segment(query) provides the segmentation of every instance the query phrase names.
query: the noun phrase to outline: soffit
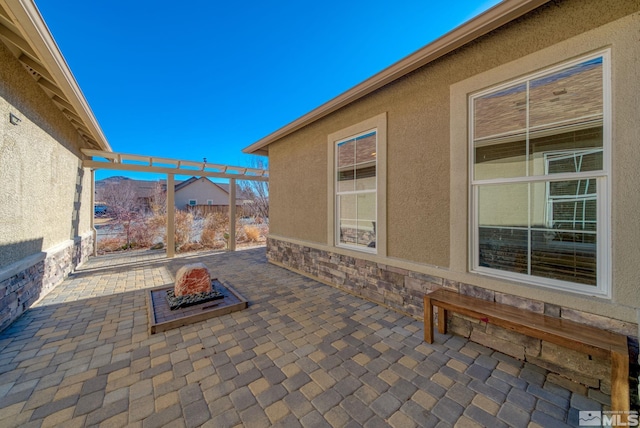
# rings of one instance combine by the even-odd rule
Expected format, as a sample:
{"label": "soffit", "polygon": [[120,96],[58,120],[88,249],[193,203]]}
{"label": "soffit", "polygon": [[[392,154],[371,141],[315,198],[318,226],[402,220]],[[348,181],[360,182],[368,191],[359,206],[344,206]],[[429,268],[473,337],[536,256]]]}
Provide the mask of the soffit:
{"label": "soffit", "polygon": [[502,2],[401,60],[354,87],[253,144],[243,149],[243,152],[251,154],[268,155],[268,145],[294,132],[315,121],[324,117],[349,104],[441,57],[531,11],[550,0],[504,0]]}
{"label": "soffit", "polygon": [[0,41],[3,42],[75,128],[82,137],[86,148],[111,151],[111,149],[100,127],[64,58],[38,10],[32,0],[0,0]]}

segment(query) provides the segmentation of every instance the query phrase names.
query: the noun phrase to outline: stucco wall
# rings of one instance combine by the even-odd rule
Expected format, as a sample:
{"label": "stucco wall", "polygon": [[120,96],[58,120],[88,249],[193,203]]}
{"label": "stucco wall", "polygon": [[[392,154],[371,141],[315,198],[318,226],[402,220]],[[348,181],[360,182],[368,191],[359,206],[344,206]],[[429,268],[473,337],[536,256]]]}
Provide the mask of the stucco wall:
{"label": "stucco wall", "polygon": [[269,189],[269,211],[270,233],[282,234],[306,241],[326,243],[327,235],[327,157],[326,150],[327,128],[319,124],[310,126],[292,136],[287,140],[270,147],[269,160],[270,164]]}
{"label": "stucco wall", "polygon": [[[271,235],[275,238],[358,257],[488,288],[540,299],[635,323],[638,304],[637,275],[633,260],[639,260],[640,229],[633,222],[638,211],[638,198],[631,194],[640,185],[637,165],[640,161],[640,154],[632,136],[639,134],[638,123],[630,119],[637,110],[638,83],[633,74],[638,68],[637,38],[638,34],[638,15],[624,18],[640,9],[638,1],[567,0],[560,2],[552,2],[342,109],[269,146],[271,194]],[[598,27],[604,38],[625,36],[613,50],[614,118],[612,234],[613,238],[613,300],[580,296],[468,274],[468,159],[466,153],[466,105],[451,107],[450,100],[452,85],[549,48],[560,45],[565,61],[597,47],[573,42],[574,38],[590,39],[584,33]],[[384,112],[387,112],[387,258],[327,247],[327,135]],[[465,155],[451,158],[451,144],[462,144]],[[463,133],[462,142],[451,134],[451,129]],[[452,121],[451,111],[461,118]],[[520,75],[504,76],[507,81]]]}
{"label": "stucco wall", "polygon": [[[81,137],[59,110],[20,63],[10,53],[4,45],[0,44],[0,269],[8,266],[34,254],[42,252],[90,232],[90,223],[93,212],[91,205],[91,173],[81,168],[80,151]],[[16,126],[8,122],[11,112],[21,120]]]}

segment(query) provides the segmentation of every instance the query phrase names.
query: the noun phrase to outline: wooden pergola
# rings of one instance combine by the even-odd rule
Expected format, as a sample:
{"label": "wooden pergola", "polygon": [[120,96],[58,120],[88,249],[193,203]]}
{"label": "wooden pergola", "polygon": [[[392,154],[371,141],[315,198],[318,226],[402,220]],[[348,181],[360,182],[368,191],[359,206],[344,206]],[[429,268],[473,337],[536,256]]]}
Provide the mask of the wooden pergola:
{"label": "wooden pergola", "polygon": [[[173,258],[175,254],[175,209],[169,209],[175,205],[175,175],[194,175],[208,177],[229,179],[229,217],[230,223],[228,245],[229,250],[235,251],[236,203],[236,180],[269,181],[268,170],[224,165],[206,162],[200,162],[154,157],[88,149],[82,149],[82,153],[88,158],[83,161],[83,167],[90,168],[92,180],[92,206],[95,202],[95,171],[99,169],[118,170],[122,171],[156,173],[167,174],[167,228],[167,241],[166,252],[168,258]],[[91,224],[94,234],[94,255],[97,242],[97,234],[94,224],[94,216],[91,216]]]}

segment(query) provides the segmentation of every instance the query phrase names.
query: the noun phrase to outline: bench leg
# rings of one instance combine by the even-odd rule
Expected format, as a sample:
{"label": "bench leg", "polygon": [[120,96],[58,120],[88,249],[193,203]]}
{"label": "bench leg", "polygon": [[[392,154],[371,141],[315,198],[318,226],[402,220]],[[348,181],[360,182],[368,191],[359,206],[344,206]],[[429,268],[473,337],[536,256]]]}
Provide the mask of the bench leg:
{"label": "bench leg", "polygon": [[446,334],[447,328],[447,310],[442,307],[438,307],[438,329],[439,333],[444,334]]}
{"label": "bench leg", "polygon": [[430,298],[425,295],[424,298],[424,341],[428,343],[433,343],[433,307]]}
{"label": "bench leg", "polygon": [[612,352],[611,355],[612,364],[611,381],[611,407],[612,411],[629,411],[630,409],[629,371],[629,358],[627,354],[623,354]]}

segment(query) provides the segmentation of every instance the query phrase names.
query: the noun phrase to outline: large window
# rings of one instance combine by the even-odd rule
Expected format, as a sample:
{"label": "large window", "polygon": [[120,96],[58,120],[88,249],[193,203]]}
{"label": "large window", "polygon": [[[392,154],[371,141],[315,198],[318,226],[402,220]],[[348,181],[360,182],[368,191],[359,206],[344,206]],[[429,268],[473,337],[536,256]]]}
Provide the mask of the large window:
{"label": "large window", "polygon": [[349,247],[367,251],[376,252],[377,232],[377,130],[369,131],[338,141],[335,146],[336,184],[336,241],[339,246]]}
{"label": "large window", "polygon": [[473,271],[594,295],[609,295],[608,215],[610,128],[608,52],[603,52],[474,94],[470,99],[472,219],[472,267]]}

